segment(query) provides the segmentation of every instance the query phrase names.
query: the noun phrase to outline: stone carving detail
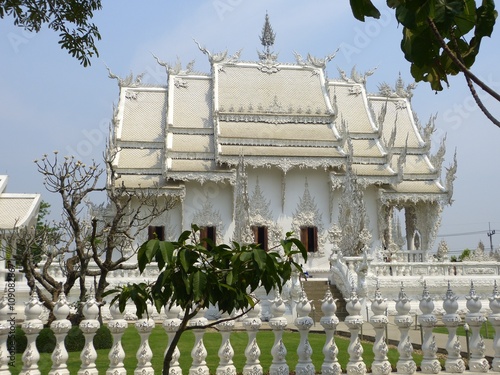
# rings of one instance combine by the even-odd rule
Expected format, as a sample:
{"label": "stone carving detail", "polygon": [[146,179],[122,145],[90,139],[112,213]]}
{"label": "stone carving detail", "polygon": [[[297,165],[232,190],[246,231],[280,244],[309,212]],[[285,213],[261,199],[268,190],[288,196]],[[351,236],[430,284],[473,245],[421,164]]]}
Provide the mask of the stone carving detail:
{"label": "stone carving detail", "polygon": [[108,77],[112,79],[116,79],[118,81],[119,87],[137,87],[141,86],[142,80],[144,73],[137,75],[134,80],[134,78],[132,73],[131,73],[123,79],[111,72],[110,68],[106,67],[108,71]]}
{"label": "stone carving detail", "polygon": [[153,55],[153,56],[159,65],[163,66],[166,70],[167,74],[176,75],[185,75],[190,74],[193,70],[194,65],[195,61],[193,60],[187,64],[185,69],[183,69],[182,65],[179,58],[177,60],[175,64],[171,64],[160,60],[157,56]]}
{"label": "stone carving detail", "polygon": [[364,85],[362,86],[366,86],[367,77],[371,76],[374,72],[375,72],[376,68],[373,69],[368,71],[363,74],[361,74],[356,70],[356,66],[353,66],[352,70],[351,71],[351,77],[348,77],[345,72],[345,71],[339,68],[338,69],[341,79],[349,83],[358,83]]}
{"label": "stone carving detail", "polygon": [[413,95],[413,91],[416,87],[415,83],[410,84],[405,87],[404,81],[402,80],[401,74],[400,74],[393,89],[388,83],[383,83],[379,85],[379,94],[383,96],[395,98],[406,98],[410,99]]}
{"label": "stone carving detail", "polygon": [[193,216],[192,223],[200,227],[215,226],[216,228],[217,243],[223,243],[223,234],[225,228],[219,211],[215,211],[213,206],[211,200],[207,197],[200,210],[197,211]]}
{"label": "stone carving detail", "polygon": [[242,156],[237,171],[236,184],[234,188],[234,211],[233,216],[235,220],[235,228],[233,240],[239,243],[244,243],[248,244],[254,242],[254,237],[250,227],[251,223],[249,213],[249,205],[247,187],[247,175],[245,169],[244,160]]}
{"label": "stone carving detail", "polygon": [[358,186],[356,177],[348,163],[345,179],[345,183],[339,205],[339,221],[338,225],[341,229],[341,235],[339,243],[340,249],[345,256],[360,256],[365,245],[371,245],[368,243],[363,243],[361,236],[363,230],[368,228],[368,220],[364,203],[363,193]]}
{"label": "stone carving detail", "polygon": [[250,199],[250,224],[257,226],[266,226],[268,229],[268,238],[269,248],[271,248],[279,245],[282,235],[282,230],[273,219],[269,206],[270,206],[270,201],[266,200],[260,187],[258,176],[255,187],[255,188]]}
{"label": "stone carving detail", "polygon": [[325,242],[325,237],[323,234],[324,229],[322,221],[322,215],[316,204],[314,197],[311,196],[308,183],[306,178],[303,196],[300,200],[296,210],[293,216],[292,225],[292,229],[294,233],[300,233],[301,227],[308,226],[314,226],[317,228],[318,246],[318,251],[308,255],[314,257],[319,257],[324,255]]}

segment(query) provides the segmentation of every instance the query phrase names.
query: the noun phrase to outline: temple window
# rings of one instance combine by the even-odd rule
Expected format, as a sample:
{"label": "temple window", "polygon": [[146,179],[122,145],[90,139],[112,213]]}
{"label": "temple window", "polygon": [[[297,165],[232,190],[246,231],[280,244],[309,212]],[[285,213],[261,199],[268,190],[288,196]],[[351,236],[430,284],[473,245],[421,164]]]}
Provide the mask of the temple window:
{"label": "temple window", "polygon": [[161,241],[164,241],[165,239],[165,227],[163,226],[149,226],[148,229],[148,240],[157,239]]}
{"label": "temple window", "polygon": [[251,226],[254,236],[254,241],[256,244],[260,244],[261,248],[266,251],[268,251],[268,230],[267,226]]}
{"label": "temple window", "polygon": [[[216,227],[214,226],[205,226],[200,228],[200,240],[203,245],[209,252],[216,243]],[[205,241],[208,240],[210,241]]]}
{"label": "temple window", "polygon": [[300,239],[303,244],[308,252],[317,252],[318,250],[317,226],[305,226],[300,228]]}

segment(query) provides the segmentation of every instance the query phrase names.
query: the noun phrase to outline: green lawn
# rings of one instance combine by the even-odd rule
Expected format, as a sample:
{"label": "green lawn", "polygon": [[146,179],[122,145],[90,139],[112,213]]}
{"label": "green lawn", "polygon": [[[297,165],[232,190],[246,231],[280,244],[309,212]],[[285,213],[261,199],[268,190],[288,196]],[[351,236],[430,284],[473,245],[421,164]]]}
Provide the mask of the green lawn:
{"label": "green lawn", "polygon": [[[489,321],[486,321],[482,326],[480,331],[481,337],[489,339],[493,339],[495,335],[495,331],[493,327]],[[448,329],[444,326],[438,326],[440,327],[435,327],[433,330],[434,333],[439,333],[448,334]],[[462,325],[457,328],[457,335],[461,336],[465,336],[466,334],[465,329],[464,331],[463,325]],[[471,335],[470,329],[469,331],[469,335]]]}
{"label": "green lawn", "polygon": [[[156,373],[160,375],[162,366],[162,359],[168,339],[161,325],[157,325],[148,339],[153,352],[153,358],[152,363]],[[125,365],[129,373],[133,373],[137,362],[135,355],[140,343],[140,338],[133,325],[130,325],[123,336],[122,343],[126,354]],[[221,335],[216,332],[207,332],[204,337],[204,343],[208,352],[207,362],[211,373],[215,373],[219,360],[217,353],[221,342]],[[260,331],[257,335],[257,341],[262,353],[260,359],[264,372],[267,372],[272,361],[271,350],[274,340],[273,331]],[[231,343],[235,351],[234,361],[237,371],[241,372],[245,361],[244,350],[248,341],[247,332],[239,331],[231,334]],[[184,334],[178,346],[181,352],[180,363],[184,373],[187,373],[192,361],[190,353],[194,343],[194,334],[190,331]],[[322,349],[325,342],[325,335],[321,333],[311,333],[308,339],[313,350],[312,359],[318,373],[321,369],[323,358]],[[288,331],[284,333],[283,340],[288,351],[287,361],[292,372],[297,362],[297,356],[296,352],[300,337],[299,333]],[[338,360],[344,370],[349,359],[347,349],[349,341],[345,338],[337,336],[335,340],[339,350]],[[98,350],[97,368],[100,374],[104,374],[109,364],[108,356],[109,350]],[[80,352],[69,353],[68,367],[72,375],[76,374],[80,366]],[[39,362],[39,367],[42,375],[48,374],[52,364],[50,354],[43,353]],[[363,357],[368,368],[370,368],[373,358],[372,347],[370,343],[363,343],[364,353]],[[16,354],[16,368],[11,368],[12,374],[17,375],[22,367],[22,354]],[[398,358],[398,354],[396,348],[390,348],[388,356],[394,368]],[[414,356],[418,365],[422,357]]]}

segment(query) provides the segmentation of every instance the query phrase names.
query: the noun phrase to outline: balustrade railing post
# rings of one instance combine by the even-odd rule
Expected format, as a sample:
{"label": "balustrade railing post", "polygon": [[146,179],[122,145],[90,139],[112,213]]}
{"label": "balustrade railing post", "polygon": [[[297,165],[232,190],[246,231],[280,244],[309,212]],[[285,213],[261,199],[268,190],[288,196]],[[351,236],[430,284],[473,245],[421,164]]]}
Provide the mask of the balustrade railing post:
{"label": "balustrade railing post", "polygon": [[283,337],[283,331],[287,325],[287,319],[283,316],[286,310],[285,304],[280,294],[276,291],[276,297],[271,303],[271,311],[272,317],[269,321],[269,324],[273,331],[274,335],[274,341],[271,353],[273,358],[270,368],[270,375],[281,375],[289,373],[289,367],[286,361],[287,350],[283,342],[282,335]]}
{"label": "balustrade railing post", "polygon": [[387,300],[382,297],[377,283],[374,299],[371,302],[371,309],[373,313],[372,317],[369,319],[375,331],[375,338],[373,346],[374,360],[372,364],[372,373],[375,375],[388,375],[392,369],[387,357],[388,349],[384,336],[388,322],[388,319],[385,313],[387,309]]}
{"label": "balustrade railing post", "polygon": [[359,331],[361,328],[363,323],[363,319],[360,313],[362,307],[353,284],[351,287],[351,293],[350,297],[346,299],[346,309],[349,315],[345,319],[345,323],[349,329],[350,333],[350,342],[348,347],[349,359],[346,370],[348,375],[363,375],[367,373],[366,365],[362,359],[363,349],[359,336]]}
{"label": "balustrade railing post", "polygon": [[137,351],[136,356],[138,361],[136,369],[134,371],[134,375],[154,375],[154,370],[151,362],[153,355],[152,351],[149,344],[149,337],[151,333],[155,326],[155,322],[151,317],[153,312],[153,308],[150,302],[148,300],[147,309],[147,314],[146,318],[140,319],[135,322],[135,327],[139,334],[141,339],[140,345]]}
{"label": "balustrade railing post", "polygon": [[200,310],[196,317],[191,320],[189,324],[195,327],[201,327],[199,328],[194,328],[193,331],[195,337],[195,341],[194,346],[191,352],[191,356],[193,360],[192,364],[189,370],[189,375],[209,375],[209,369],[206,363],[207,351],[203,341],[203,337],[205,332],[205,328],[202,328],[209,322],[204,316],[206,310]]}
{"label": "balustrade railing post", "polygon": [[[167,346],[165,350],[164,357],[165,357],[168,350],[173,340],[173,339],[181,324],[181,320],[178,317],[182,309],[178,305],[174,304],[169,309],[168,304],[165,307],[166,317],[162,324],[164,329],[167,334],[168,338],[168,342]],[[176,346],[173,352],[172,357],[170,364],[169,375],[182,375],[182,370],[179,364],[180,352],[177,346]]]}
{"label": "balustrade railing post", "polygon": [[447,372],[454,373],[463,373],[465,370],[465,364],[461,357],[461,345],[456,332],[458,326],[461,322],[461,318],[457,313],[458,307],[457,296],[453,293],[450,286],[450,282],[448,282],[448,288],[445,296],[443,300],[443,309],[447,312],[443,315],[442,320],[448,330],[448,339],[446,347],[447,353],[448,355],[445,362],[445,368]]}
{"label": "balustrade railing post", "polygon": [[61,292],[57,301],[53,309],[53,313],[56,319],[52,322],[50,326],[55,335],[56,341],[55,348],[51,356],[52,362],[53,364],[49,373],[49,375],[69,375],[70,373],[66,363],[69,357],[64,341],[67,334],[71,328],[71,322],[66,318],[69,314],[70,310],[65,294]]}
{"label": "balustrade railing post", "polygon": [[[262,324],[262,322],[259,316],[261,311],[260,303],[256,303],[254,308],[249,311],[246,318],[244,319],[243,324],[247,332],[248,338],[248,342],[245,351],[246,362],[243,368],[243,375],[263,375],[263,369],[258,358],[260,358],[261,352],[256,339],[257,333]],[[255,296],[251,296],[253,297],[255,302]]]}
{"label": "balustrade railing post", "polygon": [[439,361],[436,356],[437,348],[434,335],[433,334],[433,329],[438,320],[433,313],[434,309],[434,304],[433,299],[430,295],[424,280],[424,287],[422,296],[420,300],[419,307],[422,312],[418,319],[423,331],[423,339],[422,346],[423,358],[421,364],[422,373],[431,374],[436,374],[440,372],[441,366]]}
{"label": "balustrade railing post", "polygon": [[32,292],[24,310],[26,319],[21,326],[27,338],[27,346],[22,356],[23,366],[19,374],[22,375],[41,375],[38,366],[38,362],[40,358],[40,355],[36,346],[36,339],[43,327],[43,324],[39,317],[42,311],[42,304],[38,299],[36,293]]}
{"label": "balustrade railing post", "polygon": [[493,326],[495,331],[495,335],[493,341],[493,346],[495,355],[492,364],[492,370],[496,372],[500,372],[500,294],[497,287],[497,282],[495,281],[494,287],[492,295],[489,299],[490,301],[489,306],[492,312],[488,318],[488,320]]}
{"label": "balustrade railing post", "polygon": [[465,296],[467,300],[466,305],[469,311],[466,315],[465,320],[471,329],[470,346],[471,350],[469,364],[469,370],[479,372],[487,372],[489,369],[489,364],[484,355],[485,349],[485,345],[483,339],[480,334],[481,325],[487,320],[480,311],[482,307],[482,304],[478,295],[477,296],[472,280],[471,284],[469,296]]}
{"label": "balustrade railing post", "polygon": [[108,355],[110,363],[108,370],[106,371],[106,375],[126,375],[127,373],[123,363],[126,354],[121,343],[121,339],[128,326],[127,321],[123,318],[123,314],[120,311],[118,302],[114,302],[109,308],[112,319],[107,324],[108,327],[113,337],[113,344]]}
{"label": "balustrade railing post", "polygon": [[409,299],[404,291],[403,283],[401,283],[401,288],[397,300],[395,300],[397,314],[394,321],[400,332],[400,339],[398,345],[399,358],[396,366],[398,374],[399,373],[407,375],[411,375],[415,373],[417,368],[412,356],[413,352],[413,347],[409,335],[409,330],[412,326],[413,320],[412,316],[409,314],[411,309],[411,299]]}
{"label": "balustrade railing post", "polygon": [[[236,369],[233,363],[234,351],[230,341],[230,336],[235,324],[234,320],[227,320],[229,321],[222,322],[216,325],[216,326],[220,331],[222,338],[221,345],[218,351],[218,355],[220,360],[216,372],[217,375],[236,375]],[[228,313],[221,314],[221,319],[227,319],[230,317]]]}
{"label": "balustrade railing post", "polygon": [[337,358],[338,350],[334,338],[334,334],[339,321],[338,317],[336,315],[336,302],[332,295],[330,289],[327,289],[325,296],[322,302],[321,308],[323,315],[320,320],[320,323],[323,327],[325,331],[325,344],[322,351],[324,356],[324,361],[321,370],[322,374],[337,375],[341,375],[342,370]]}
{"label": "balustrade railing post", "polygon": [[91,289],[87,300],[84,304],[82,311],[85,319],[81,321],[79,326],[85,338],[85,344],[80,356],[81,362],[81,366],[78,372],[78,375],[99,375],[96,366],[97,353],[93,344],[93,339],[100,326],[100,324],[97,318],[99,312],[99,308],[94,295],[94,291]]}
{"label": "balustrade railing post", "polygon": [[298,361],[295,370],[296,374],[307,375],[315,375],[315,367],[311,359],[313,351],[308,339],[309,332],[314,323],[313,319],[309,315],[312,310],[311,305],[303,288],[301,294],[296,306],[297,316],[294,323],[300,334],[300,341],[297,349]]}
{"label": "balustrade railing post", "polygon": [[[8,321],[9,314],[8,291],[6,290],[0,301],[0,375],[11,375],[8,364],[11,359],[7,342],[11,326],[9,319]],[[12,326],[15,328],[14,323]]]}

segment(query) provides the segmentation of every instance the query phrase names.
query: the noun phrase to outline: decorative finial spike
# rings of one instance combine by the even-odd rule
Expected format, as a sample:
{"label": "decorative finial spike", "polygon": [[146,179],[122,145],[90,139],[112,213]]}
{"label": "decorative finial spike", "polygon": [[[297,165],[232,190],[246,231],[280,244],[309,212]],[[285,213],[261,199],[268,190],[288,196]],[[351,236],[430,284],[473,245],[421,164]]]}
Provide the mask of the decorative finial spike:
{"label": "decorative finial spike", "polygon": [[274,44],[276,34],[274,32],[271,26],[268,13],[266,11],[265,21],[260,38],[261,43],[264,49],[262,56],[267,60],[272,60],[274,56],[272,53],[271,48]]}

